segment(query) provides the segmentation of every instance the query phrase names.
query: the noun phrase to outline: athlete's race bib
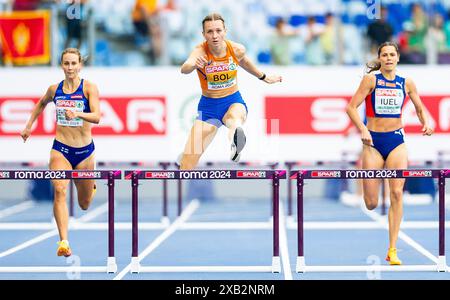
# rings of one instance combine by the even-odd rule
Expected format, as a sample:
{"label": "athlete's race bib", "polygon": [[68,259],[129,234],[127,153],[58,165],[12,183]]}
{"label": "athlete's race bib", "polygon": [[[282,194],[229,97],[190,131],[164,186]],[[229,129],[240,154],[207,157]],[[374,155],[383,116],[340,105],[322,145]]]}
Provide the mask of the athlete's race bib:
{"label": "athlete's race bib", "polygon": [[57,100],[56,103],[56,115],[57,123],[58,125],[74,127],[82,126],[83,124],[83,120],[79,118],[76,118],[71,120],[67,120],[65,116],[65,112],[66,110],[70,110],[76,112],[83,112],[84,110],[84,104],[83,100]]}
{"label": "athlete's race bib", "polygon": [[210,65],[205,67],[206,74],[208,87],[209,90],[219,90],[229,88],[237,84],[236,83],[237,65],[233,61],[231,56],[228,63],[222,63],[215,65]]}
{"label": "athlete's race bib", "polygon": [[404,96],[402,89],[385,89],[377,88],[375,95],[375,113],[378,114],[397,115],[401,114],[401,110],[403,102]]}

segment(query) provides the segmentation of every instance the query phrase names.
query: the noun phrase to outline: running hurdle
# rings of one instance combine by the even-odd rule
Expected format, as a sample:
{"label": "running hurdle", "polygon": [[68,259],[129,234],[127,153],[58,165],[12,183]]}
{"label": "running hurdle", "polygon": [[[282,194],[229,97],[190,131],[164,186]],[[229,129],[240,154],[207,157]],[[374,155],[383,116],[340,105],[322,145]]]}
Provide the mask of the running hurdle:
{"label": "running hurdle", "polygon": [[[296,273],[313,272],[356,272],[379,271],[435,271],[444,272],[448,271],[445,254],[445,178],[450,178],[450,170],[436,170],[432,169],[410,170],[388,170],[385,169],[381,170],[297,170],[289,172],[290,178],[297,178],[297,222],[298,244],[298,253],[296,265]],[[438,260],[436,265],[412,265],[390,266],[386,265],[354,266],[307,266],[305,262],[304,249],[304,227],[303,204],[303,188],[305,179],[370,179],[393,178],[414,178],[438,178],[439,192],[439,251]]]}
{"label": "running hurdle", "polygon": [[[281,170],[195,170],[183,171],[175,170],[171,171],[151,170],[146,170],[134,171],[130,170],[124,172],[125,178],[131,180],[132,190],[132,242],[131,273],[150,272],[268,272],[277,273],[281,272],[279,244],[279,181],[286,178],[286,172]],[[272,264],[269,266],[185,266],[181,267],[167,266],[141,266],[138,251],[138,190],[139,180],[162,180],[160,179],[173,180],[200,180],[198,179],[219,180],[258,179],[271,179],[273,183],[273,191],[272,195],[273,207],[273,251]]]}
{"label": "running hurdle", "polygon": [[50,273],[73,272],[102,272],[113,273],[117,272],[117,268],[114,245],[114,193],[115,179],[121,179],[122,171],[110,170],[106,171],[92,170],[75,170],[71,171],[61,170],[0,170],[0,180],[6,180],[57,179],[65,180],[74,179],[100,179],[107,180],[108,190],[108,254],[106,266],[71,266],[67,267],[57,266],[40,266],[0,267],[0,273]]}

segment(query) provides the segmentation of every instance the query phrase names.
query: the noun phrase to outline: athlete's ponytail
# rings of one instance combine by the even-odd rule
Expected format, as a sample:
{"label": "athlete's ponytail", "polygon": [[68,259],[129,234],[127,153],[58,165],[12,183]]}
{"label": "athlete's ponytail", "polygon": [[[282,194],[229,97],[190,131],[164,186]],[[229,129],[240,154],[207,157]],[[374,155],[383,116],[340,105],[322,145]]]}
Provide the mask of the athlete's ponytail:
{"label": "athlete's ponytail", "polygon": [[374,60],[371,61],[366,64],[366,73],[368,74],[374,71],[376,71],[380,70],[381,66],[381,62],[379,60],[382,49],[386,46],[392,46],[394,47],[396,51],[398,56],[400,56],[400,52],[397,44],[393,42],[383,42],[378,48],[377,55],[378,53],[378,59]]}
{"label": "athlete's ponytail", "polygon": [[381,63],[377,60],[373,60],[367,63],[366,64],[366,73],[368,74],[372,72],[380,70],[381,66]]}

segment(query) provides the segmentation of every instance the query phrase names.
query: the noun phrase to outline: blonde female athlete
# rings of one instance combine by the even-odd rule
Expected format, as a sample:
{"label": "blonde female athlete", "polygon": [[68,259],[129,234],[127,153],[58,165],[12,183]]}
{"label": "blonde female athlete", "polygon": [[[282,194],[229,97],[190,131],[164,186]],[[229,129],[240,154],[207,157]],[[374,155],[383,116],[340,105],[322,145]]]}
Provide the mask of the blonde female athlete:
{"label": "blonde female athlete", "polygon": [[[79,50],[74,48],[67,48],[61,54],[61,65],[66,78],[58,84],[51,85],[45,94],[36,105],[21,135],[25,142],[31,134],[31,129],[33,124],[49,102],[54,102],[56,107],[56,136],[50,154],[50,161],[49,166],[51,170],[65,170],[84,169],[91,170],[95,169],[94,148],[91,132],[92,123],[98,124],[100,120],[99,97],[97,86],[91,82],[80,78],[79,74],[82,64],[82,59]],[[66,202],[66,193],[69,180],[53,180],[54,192],[54,201],[53,210],[59,233],[60,239],[57,255],[66,257],[72,255],[68,240],[68,210]],[[77,191],[79,205],[84,210],[88,209],[93,199],[96,189],[94,180],[74,180]]]}
{"label": "blonde female athlete", "polygon": [[[396,44],[387,41],[378,47],[378,60],[372,64],[367,65],[369,74],[365,75],[347,108],[347,112],[354,125],[359,129],[363,145],[362,162],[363,169],[406,169],[408,165],[407,151],[404,141],[404,132],[402,128],[401,116],[406,94],[410,97],[422,126],[422,134],[428,136],[432,134],[433,130],[429,125],[428,118],[414,83],[410,78],[403,78],[396,74],[396,68],[399,61],[399,50]],[[404,179],[389,179],[390,197],[390,206],[388,215],[389,227],[389,247],[386,259],[391,265],[398,265],[402,263],[397,254],[396,244],[403,212],[403,203],[402,203]],[[365,205],[370,211],[377,207],[380,184],[380,180],[368,179],[363,181],[363,190]],[[357,107],[361,105],[365,98],[367,127],[363,123],[357,112]],[[371,73],[377,70],[381,71],[375,75]]]}
{"label": "blonde female athlete", "polygon": [[247,116],[247,107],[238,89],[237,80],[237,70],[239,66],[261,80],[269,84],[281,82],[281,76],[273,75],[269,76],[259,70],[246,55],[245,46],[225,39],[226,31],[224,18],[216,13],[211,13],[202,20],[203,34],[205,41],[197,46],[192,52],[181,68],[182,74],[188,74],[196,70],[199,78],[202,91],[202,95],[198,107],[198,115],[191,130],[190,134],[180,161],[180,169],[194,169],[204,151],[212,141],[219,127],[224,124],[229,130],[228,136],[231,141],[231,160],[239,162],[240,154],[246,142],[246,138],[242,126]]}

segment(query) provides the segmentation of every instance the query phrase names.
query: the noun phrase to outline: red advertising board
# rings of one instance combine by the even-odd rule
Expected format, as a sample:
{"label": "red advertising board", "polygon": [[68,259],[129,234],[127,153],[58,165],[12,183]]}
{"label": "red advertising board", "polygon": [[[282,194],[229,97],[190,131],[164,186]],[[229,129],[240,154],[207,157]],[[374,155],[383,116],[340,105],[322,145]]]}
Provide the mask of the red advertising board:
{"label": "red advertising board", "polygon": [[[268,122],[267,131],[267,135],[280,134],[284,135],[291,134],[346,134],[352,125],[346,113],[346,107],[352,96],[319,96],[273,96],[265,98],[265,118]],[[430,96],[422,94],[421,98],[425,106],[429,116],[431,125],[435,128],[435,133],[450,133],[450,95],[437,95]],[[421,133],[421,125],[417,117],[413,103],[407,100],[404,107],[402,116],[405,130],[408,133]],[[269,125],[273,119],[278,120],[278,126],[274,127]]]}
{"label": "red advertising board", "polygon": [[[93,126],[93,134],[100,135],[165,135],[167,131],[167,109],[165,96],[144,96],[142,97],[102,97],[100,101],[101,119],[100,124]],[[0,97],[0,136],[5,136],[16,135],[22,131],[35,105],[39,99],[32,97]],[[53,103],[50,103],[35,123],[32,129],[32,135],[37,136],[54,135],[56,126],[55,117],[55,109]]]}

